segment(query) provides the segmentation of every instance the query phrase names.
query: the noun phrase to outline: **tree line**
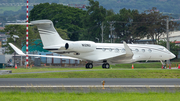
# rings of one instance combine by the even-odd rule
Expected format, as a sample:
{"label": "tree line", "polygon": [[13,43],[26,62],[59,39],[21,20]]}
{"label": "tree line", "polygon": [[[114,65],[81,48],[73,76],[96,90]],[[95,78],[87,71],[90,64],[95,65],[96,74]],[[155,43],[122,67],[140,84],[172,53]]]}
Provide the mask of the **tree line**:
{"label": "tree line", "polygon": [[[110,28],[111,22],[113,22],[112,27],[113,25],[113,28],[114,42],[119,42],[124,41],[129,42],[133,42],[140,39],[145,37],[149,37],[154,43],[158,43],[159,37],[163,35],[166,31],[166,20],[170,16],[166,16],[161,13],[155,8],[150,9],[145,11],[141,13],[140,14],[138,10],[133,10],[124,8],[119,10],[119,13],[116,13],[112,10],[108,10],[101,6],[100,5],[98,1],[90,0],[89,1],[89,6],[86,7],[86,10],[84,10],[77,8],[65,6],[60,4],[52,3],[53,4],[46,3],[35,5],[33,9],[30,12],[30,17],[29,17],[31,21],[33,20],[48,19],[52,20],[56,28],[66,29],[67,30],[67,34],[70,39],[71,40],[75,41],[82,40],[86,40],[97,41],[96,38],[99,38],[102,42],[101,38],[102,26],[103,23],[104,40],[109,40],[109,37],[111,29]],[[170,30],[173,30],[179,26],[176,22],[170,21]]]}
{"label": "tree line", "polygon": [[[160,12],[176,13],[174,14],[178,13],[178,14],[180,13],[179,8],[180,4],[180,0],[95,0],[101,3],[101,5],[107,9],[113,9],[116,13],[120,10],[118,9],[126,8],[133,9],[137,9],[141,12],[143,12],[145,8],[146,9],[154,7],[158,7],[158,10],[162,11]],[[52,3],[56,3],[73,4],[83,4],[88,5],[89,2],[86,0],[50,0],[52,1],[46,0],[29,0],[29,3],[45,3],[47,2]],[[26,0],[1,0],[0,3],[26,3]]]}
{"label": "tree line", "polygon": [[[118,43],[125,41],[128,43],[135,42],[145,37],[149,37],[154,42],[152,43],[157,44],[160,36],[162,36],[166,31],[166,20],[170,16],[166,16],[161,13],[155,8],[150,9],[145,11],[141,13],[137,10],[125,9],[127,8],[120,9],[118,13],[115,13],[112,9],[108,10],[101,6],[100,5],[98,1],[91,0],[87,0],[89,1],[89,6],[86,7],[86,10],[84,10],[77,8],[65,6],[61,4],[51,3],[52,4],[47,3],[43,3],[38,5],[33,6],[35,7],[30,11],[29,21],[45,19],[49,19],[53,22],[55,27],[61,36],[65,36],[62,38],[74,41],[83,40],[88,40],[97,42],[97,37],[101,43],[102,39],[102,28],[103,30],[103,42],[111,42],[109,41],[112,36],[110,36],[111,31],[112,29],[113,38],[113,42]],[[36,27],[31,26],[30,29],[32,28],[32,32],[29,32],[30,36],[32,33],[32,41],[40,37],[36,35],[39,35]],[[11,29],[12,25],[11,27],[6,27],[5,30],[6,32],[10,32],[11,37],[14,33],[15,34],[19,35],[19,32],[16,31]],[[169,26],[170,30],[175,30],[178,26],[179,25],[175,22],[171,21],[169,22],[170,28]],[[24,34],[19,36],[25,37],[25,29],[24,29],[22,33],[24,33]],[[20,43],[19,46],[23,46]],[[18,42],[21,43],[23,42]]]}

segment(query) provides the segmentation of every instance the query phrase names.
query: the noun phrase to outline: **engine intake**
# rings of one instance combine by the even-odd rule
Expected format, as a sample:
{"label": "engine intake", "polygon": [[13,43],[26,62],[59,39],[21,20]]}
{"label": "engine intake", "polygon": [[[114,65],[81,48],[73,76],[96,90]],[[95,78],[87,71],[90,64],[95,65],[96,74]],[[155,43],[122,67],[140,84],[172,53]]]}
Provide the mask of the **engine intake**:
{"label": "engine intake", "polygon": [[96,48],[96,44],[94,42],[88,41],[78,41],[74,42],[70,42],[65,44],[65,49],[70,51],[83,52],[90,52],[95,50]]}
{"label": "engine intake", "polygon": [[66,51],[69,47],[69,44],[67,42],[65,45]]}

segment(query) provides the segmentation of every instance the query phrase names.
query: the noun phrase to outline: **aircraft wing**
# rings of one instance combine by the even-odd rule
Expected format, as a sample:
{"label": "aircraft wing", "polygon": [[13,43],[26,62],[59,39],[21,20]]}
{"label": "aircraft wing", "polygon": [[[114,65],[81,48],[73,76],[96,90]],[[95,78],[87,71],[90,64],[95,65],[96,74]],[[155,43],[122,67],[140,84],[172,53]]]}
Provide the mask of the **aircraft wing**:
{"label": "aircraft wing", "polygon": [[[125,51],[127,52],[118,56],[114,56],[109,58],[106,58],[106,60],[115,61],[121,60],[121,61],[125,60],[132,59],[133,55],[134,55],[130,48],[129,47],[126,43],[127,42],[123,42]],[[104,60],[103,58],[102,60]]]}
{"label": "aircraft wing", "polygon": [[[32,56],[43,57],[56,58],[68,59],[81,60],[81,59],[71,57],[63,56],[54,56],[40,55],[28,54],[29,55],[27,56]],[[15,50],[15,52],[21,56],[26,56],[27,54],[25,54],[19,49],[11,43],[8,44]]]}

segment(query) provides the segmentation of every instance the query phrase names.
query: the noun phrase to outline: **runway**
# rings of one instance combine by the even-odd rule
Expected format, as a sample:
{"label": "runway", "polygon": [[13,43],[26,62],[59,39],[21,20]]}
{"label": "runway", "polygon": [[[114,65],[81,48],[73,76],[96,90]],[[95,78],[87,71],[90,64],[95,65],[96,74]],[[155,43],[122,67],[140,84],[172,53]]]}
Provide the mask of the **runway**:
{"label": "runway", "polygon": [[[166,91],[167,92],[173,92],[180,91],[180,79],[149,79],[141,78],[143,79],[137,78],[90,78],[6,78],[0,78],[0,90],[3,91],[12,91],[16,90],[21,91],[33,91],[37,92],[41,91],[45,92],[43,91],[63,92],[61,91],[70,92],[150,92],[148,91],[162,92]],[[100,82],[104,80],[105,82],[105,86],[104,84],[105,89],[101,89],[103,88],[103,86]]]}
{"label": "runway", "polygon": [[105,85],[180,85],[180,79],[156,79],[138,78],[0,78],[0,86],[17,86],[36,85],[52,85],[50,86],[57,85],[93,85],[91,86],[97,85],[101,85],[101,81],[105,80]]}

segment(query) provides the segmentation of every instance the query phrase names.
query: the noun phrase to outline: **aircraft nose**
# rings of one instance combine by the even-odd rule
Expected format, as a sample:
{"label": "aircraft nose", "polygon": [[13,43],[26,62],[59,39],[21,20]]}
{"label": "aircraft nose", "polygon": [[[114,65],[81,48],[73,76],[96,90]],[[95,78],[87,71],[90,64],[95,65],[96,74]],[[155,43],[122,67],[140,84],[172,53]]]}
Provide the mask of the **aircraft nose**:
{"label": "aircraft nose", "polygon": [[170,55],[170,59],[172,59],[176,57],[172,52]]}

